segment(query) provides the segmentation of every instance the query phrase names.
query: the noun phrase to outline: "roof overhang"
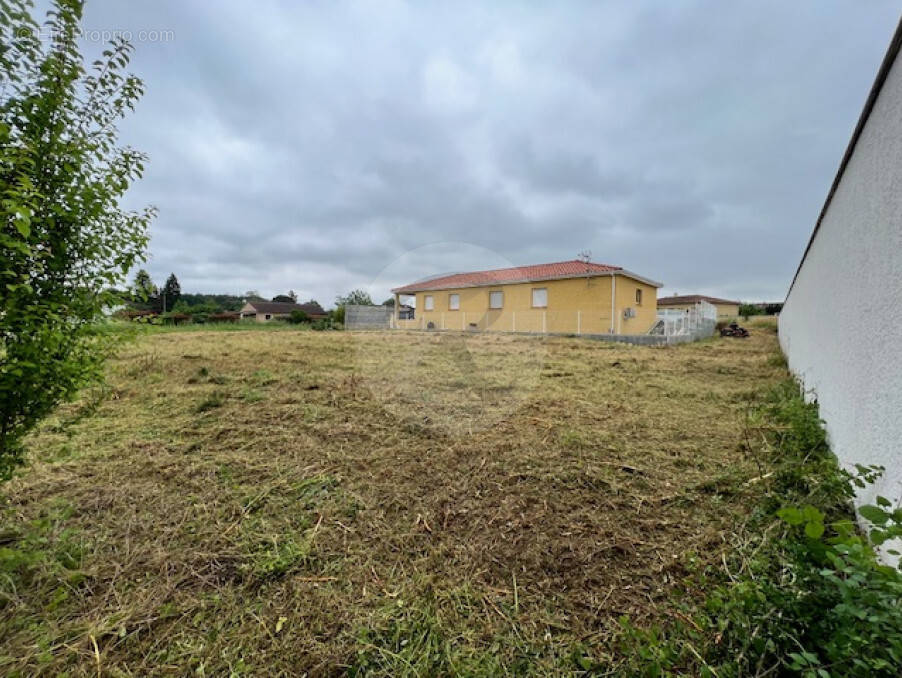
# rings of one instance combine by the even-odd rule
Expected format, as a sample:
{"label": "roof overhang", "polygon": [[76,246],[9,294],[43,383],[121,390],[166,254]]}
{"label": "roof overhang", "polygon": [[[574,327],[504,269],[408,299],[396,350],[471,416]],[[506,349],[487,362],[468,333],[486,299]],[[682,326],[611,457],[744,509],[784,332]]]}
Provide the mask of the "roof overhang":
{"label": "roof overhang", "polygon": [[657,288],[663,287],[663,282],[655,281],[653,280],[626,270],[614,271],[614,275],[622,275],[636,280]]}

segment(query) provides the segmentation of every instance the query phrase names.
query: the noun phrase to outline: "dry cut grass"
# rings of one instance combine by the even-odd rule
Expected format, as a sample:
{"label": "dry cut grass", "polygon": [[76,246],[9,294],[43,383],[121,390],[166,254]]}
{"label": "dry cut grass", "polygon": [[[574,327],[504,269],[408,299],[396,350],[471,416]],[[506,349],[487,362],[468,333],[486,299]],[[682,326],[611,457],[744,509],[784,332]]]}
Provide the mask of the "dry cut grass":
{"label": "dry cut grass", "polygon": [[699,593],[685,587],[690,571],[718,560],[756,470],[743,458],[739,436],[746,407],[763,388],[785,376],[772,329],[760,327],[749,340],[713,340],[672,348],[632,347],[576,339],[407,333],[177,332],[150,334],[127,346],[111,367],[108,391],[64,409],[29,441],[33,464],[4,488],[0,545],[0,673],[7,675],[375,675],[572,675],[621,662],[617,619],[626,614],[639,626],[671,621],[678,596]]}

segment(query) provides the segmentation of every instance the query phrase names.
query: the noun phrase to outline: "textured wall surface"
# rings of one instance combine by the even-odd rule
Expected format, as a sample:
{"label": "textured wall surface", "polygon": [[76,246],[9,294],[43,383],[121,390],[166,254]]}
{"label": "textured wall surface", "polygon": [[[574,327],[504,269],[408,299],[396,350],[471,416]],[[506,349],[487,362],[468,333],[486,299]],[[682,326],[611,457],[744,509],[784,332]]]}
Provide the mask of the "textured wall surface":
{"label": "textured wall surface", "polygon": [[844,464],[863,463],[882,464],[888,471],[878,485],[862,491],[858,501],[869,504],[877,493],[899,499],[902,495],[902,65],[897,58],[886,78],[795,281],[779,319],[780,341],[791,368],[819,402],[834,452]]}
{"label": "textured wall surface", "polygon": [[348,305],[345,308],[345,317],[344,328],[350,330],[366,330],[389,329],[392,315],[394,310],[392,307],[380,306]]}

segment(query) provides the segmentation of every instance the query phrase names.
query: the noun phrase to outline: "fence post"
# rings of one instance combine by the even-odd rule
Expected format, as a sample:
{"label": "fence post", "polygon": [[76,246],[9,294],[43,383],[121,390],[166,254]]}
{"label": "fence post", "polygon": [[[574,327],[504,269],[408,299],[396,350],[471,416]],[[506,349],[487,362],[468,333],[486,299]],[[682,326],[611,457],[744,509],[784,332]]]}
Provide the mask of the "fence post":
{"label": "fence post", "polygon": [[547,333],[547,324],[546,320],[547,312],[543,310],[542,319],[542,333],[545,334]]}
{"label": "fence post", "polygon": [[577,335],[581,335],[581,312],[579,309],[577,312]]}
{"label": "fence post", "polygon": [[512,311],[512,332],[516,332],[515,313],[515,311]]}
{"label": "fence post", "polygon": [[444,330],[445,328],[445,315],[443,311],[441,314],[441,329]]}
{"label": "fence post", "polygon": [[466,313],[467,312],[463,311],[461,312],[462,322],[461,327],[461,331],[465,331],[466,321]]}

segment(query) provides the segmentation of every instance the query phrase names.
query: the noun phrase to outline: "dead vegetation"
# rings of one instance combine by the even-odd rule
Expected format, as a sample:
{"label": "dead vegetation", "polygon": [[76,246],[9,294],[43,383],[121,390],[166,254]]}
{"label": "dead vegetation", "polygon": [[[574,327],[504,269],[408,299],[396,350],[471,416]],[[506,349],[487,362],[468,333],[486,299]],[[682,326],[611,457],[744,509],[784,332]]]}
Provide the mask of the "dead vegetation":
{"label": "dead vegetation", "polygon": [[750,340],[713,340],[671,348],[632,347],[585,340],[476,335],[280,332],[174,332],[149,335],[128,346],[112,367],[106,399],[81,418],[78,404],[61,412],[29,441],[33,464],[5,487],[0,546],[0,672],[12,675],[319,675],[574,674],[619,663],[618,618],[627,614],[637,626],[667,623],[691,573],[718,559],[757,470],[740,453],[743,412],[762,389],[784,376],[772,329],[757,328]]}

